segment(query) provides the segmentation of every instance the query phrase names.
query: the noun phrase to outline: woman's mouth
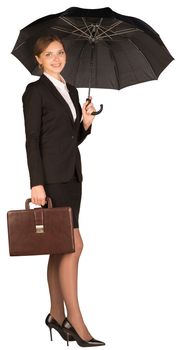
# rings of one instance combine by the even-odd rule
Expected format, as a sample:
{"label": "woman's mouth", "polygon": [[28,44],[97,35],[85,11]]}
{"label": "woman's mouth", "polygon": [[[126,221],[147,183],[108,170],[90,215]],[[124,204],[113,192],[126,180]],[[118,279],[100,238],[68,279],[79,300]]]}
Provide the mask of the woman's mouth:
{"label": "woman's mouth", "polygon": [[51,66],[55,68],[58,68],[62,65],[60,64],[52,64]]}

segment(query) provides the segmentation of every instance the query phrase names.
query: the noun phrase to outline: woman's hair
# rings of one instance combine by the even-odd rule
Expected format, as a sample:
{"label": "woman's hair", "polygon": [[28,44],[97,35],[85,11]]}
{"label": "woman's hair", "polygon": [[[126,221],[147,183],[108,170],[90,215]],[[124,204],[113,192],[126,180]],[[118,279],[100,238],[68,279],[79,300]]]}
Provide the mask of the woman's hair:
{"label": "woman's hair", "polygon": [[37,39],[34,46],[33,51],[35,56],[40,56],[40,55],[48,46],[51,42],[56,41],[57,41],[62,44],[63,48],[64,48],[63,42],[61,40],[58,36],[53,34],[49,34],[49,35],[42,36]]}

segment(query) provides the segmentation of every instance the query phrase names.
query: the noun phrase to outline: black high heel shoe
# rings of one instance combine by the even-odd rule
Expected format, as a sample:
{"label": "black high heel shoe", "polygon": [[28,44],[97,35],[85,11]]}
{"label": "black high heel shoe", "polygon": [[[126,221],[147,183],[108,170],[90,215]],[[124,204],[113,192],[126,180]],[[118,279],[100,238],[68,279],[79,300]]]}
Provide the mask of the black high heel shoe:
{"label": "black high heel shoe", "polygon": [[[67,341],[67,335],[63,330],[61,325],[50,315],[52,314],[48,314],[48,316],[46,318],[45,322],[48,327],[49,327],[50,333],[50,337],[51,341],[53,340],[52,335],[52,328],[54,328],[57,332],[58,330],[58,332],[65,341]],[[75,340],[71,335],[70,338],[68,340],[71,341]]]}
{"label": "black high heel shoe", "polygon": [[92,338],[88,341],[83,340],[76,331],[68,320],[66,317],[62,324],[62,328],[65,333],[66,333],[67,337],[67,347],[69,344],[69,337],[72,336],[76,342],[77,342],[79,346],[83,347],[87,347],[98,346],[105,345],[105,343],[100,341],[93,338]]}

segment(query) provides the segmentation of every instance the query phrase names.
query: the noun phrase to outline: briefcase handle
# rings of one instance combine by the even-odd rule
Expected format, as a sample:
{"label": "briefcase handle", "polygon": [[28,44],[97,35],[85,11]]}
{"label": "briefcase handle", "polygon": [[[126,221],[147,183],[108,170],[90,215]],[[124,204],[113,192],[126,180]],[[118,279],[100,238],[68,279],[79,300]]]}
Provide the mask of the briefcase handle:
{"label": "briefcase handle", "polygon": [[[30,208],[29,204],[31,203],[31,198],[28,198],[25,202],[25,209],[27,210],[31,209]],[[47,202],[48,208],[52,208],[53,207],[51,198],[49,197],[46,198]]]}

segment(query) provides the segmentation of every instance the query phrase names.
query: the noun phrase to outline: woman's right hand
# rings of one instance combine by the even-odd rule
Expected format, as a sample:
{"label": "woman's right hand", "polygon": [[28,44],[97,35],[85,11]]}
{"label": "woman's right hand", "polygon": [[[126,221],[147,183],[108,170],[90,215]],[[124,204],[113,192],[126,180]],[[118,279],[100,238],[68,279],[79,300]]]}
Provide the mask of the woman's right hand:
{"label": "woman's right hand", "polygon": [[39,205],[43,205],[41,206],[45,205],[46,201],[46,194],[44,188],[44,186],[42,185],[36,185],[38,186],[33,186],[31,190],[31,202],[34,204]]}

